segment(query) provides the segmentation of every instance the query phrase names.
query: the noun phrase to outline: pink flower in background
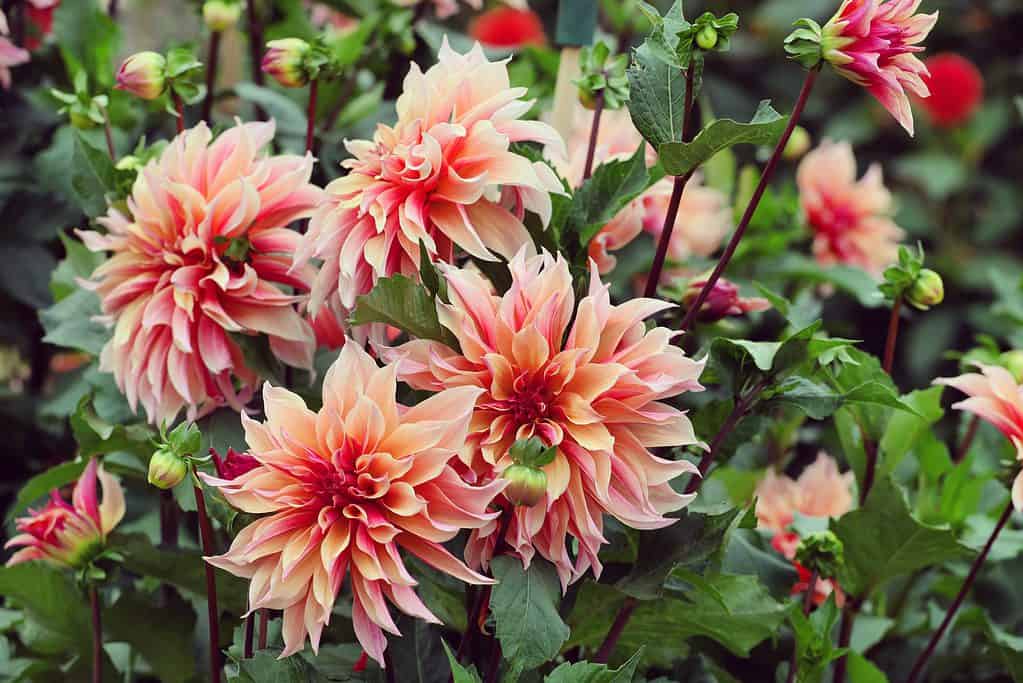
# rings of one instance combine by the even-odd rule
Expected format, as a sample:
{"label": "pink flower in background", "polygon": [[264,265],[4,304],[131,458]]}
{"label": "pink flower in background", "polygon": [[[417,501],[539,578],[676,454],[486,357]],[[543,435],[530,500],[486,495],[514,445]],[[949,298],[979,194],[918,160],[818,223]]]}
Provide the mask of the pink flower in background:
{"label": "pink flower in background", "polygon": [[[703,185],[700,175],[696,174],[688,181],[682,196],[677,217],[669,243],[667,255],[670,260],[681,263],[692,256],[708,257],[716,252],[733,227],[733,212],[727,198],[721,191]],[[642,196],[644,216],[644,230],[658,240],[663,230],[664,222],[673,188],[673,182],[666,178],[658,182]]]}
{"label": "pink flower in background", "polygon": [[[1023,461],[1023,388],[1008,370],[1000,366],[978,364],[979,373],[968,373],[952,378],[941,378],[934,380],[935,384],[951,386],[967,394],[968,398],[953,404],[953,408],[969,412],[988,422],[1010,439],[1017,451],[1017,458]],[[1012,500],[1016,511],[1023,511],[1023,471],[1015,478],[1012,488]]]}
{"label": "pink flower in background", "polygon": [[232,505],[245,512],[268,515],[242,529],[226,554],[207,558],[209,563],[250,581],[249,608],[283,610],[284,657],[302,650],[307,636],[316,652],[323,629],[329,622],[340,587],[348,575],[352,591],[352,618],[357,639],[368,654],[383,665],[387,632],[400,635],[388,611],[389,602],[408,615],[439,623],[413,590],[416,582],[402,560],[402,549],[437,569],[474,585],[493,582],[467,568],[441,545],[463,529],[477,528],[497,516],[486,508],[504,484],[500,480],[481,487],[466,484],[449,463],[463,447],[474,401],[483,391],[468,386],[440,392],[409,408],[396,403],[395,366],[380,368],[358,344],[347,343],[323,380],[323,407],[317,412],[308,409],[300,397],[282,388],[264,385],[265,423],[242,416],[249,452],[259,465],[230,480],[202,475],[205,482],[218,488]]}
{"label": "pink flower in background", "polygon": [[240,124],[214,140],[204,123],[177,136],[160,156],[141,170],[127,202],[128,214],[114,207],[99,221],[109,232],[84,231],[79,233],[90,250],[112,252],[112,256],[97,268],[88,284],[101,298],[102,310],[115,332],[100,356],[101,368],[112,373],[133,408],[141,402],[151,422],[170,422],[184,407],[190,419],[225,403],[240,411],[260,379],[243,358],[238,335],[267,335],[273,355],[291,366],[310,368],[315,344],[312,327],[294,308],[304,297],[287,293],[279,285],[307,290],[313,278],[312,270],[293,267],[292,258],[300,235],[285,226],[311,213],[322,192],[309,182],[313,164],[312,156],[259,156],[274,134],[273,122]]}
{"label": "pink flower in background", "polygon": [[487,47],[511,49],[518,49],[531,45],[544,45],[547,41],[542,21],[536,13],[526,8],[519,9],[505,6],[498,6],[487,11],[475,18],[469,26],[469,35]]}
{"label": "pink flower in background", "polygon": [[30,55],[28,51],[18,47],[7,38],[9,30],[6,18],[2,10],[0,10],[0,85],[5,89],[10,88],[12,81],[10,68],[30,61]]}
{"label": "pink flower in background", "polygon": [[[468,434],[465,462],[477,479],[488,482],[512,464],[508,451],[515,440],[537,436],[546,444],[559,446],[554,461],[544,468],[548,483],[545,500],[534,506],[507,509],[512,518],[503,539],[527,566],[535,552],[555,564],[564,587],[591,568],[600,573],[599,549],[603,542],[603,515],[607,513],[633,528],[650,529],[670,525],[674,520],[662,515],[685,506],[694,497],[675,493],[669,482],[683,473],[696,471],[691,462],[660,459],[650,448],[698,444],[686,414],[662,401],[686,392],[703,390],[698,380],[704,366],[671,343],[673,332],[659,326],[648,331],[643,320],[672,305],[652,299],[636,299],[615,307],[593,268],[588,295],[576,304],[568,264],[547,254],[528,257],[524,249],[511,262],[512,287],[503,297],[493,295],[487,282],[474,272],[442,265],[452,303],[437,303],[441,322],[458,338],[461,354],[435,341],[415,340],[383,353],[400,360],[399,375],[414,388],[433,391],[462,385],[482,389]],[[497,544],[497,520],[473,533],[466,552],[473,566],[487,566]],[[570,536],[579,542],[575,551]]]}
{"label": "pink flower in background", "polygon": [[[753,312],[768,310],[771,306],[770,302],[766,299],[758,297],[745,298],[740,295],[739,287],[730,281],[722,277],[715,284],[702,306],[697,319],[703,322],[716,322],[730,316],[740,316]],[[695,302],[710,276],[710,271],[690,280],[682,296],[682,305],[687,308]]]}
{"label": "pink flower in background", "polygon": [[[125,500],[120,484],[91,458],[75,485],[71,503],[65,501],[57,490],[51,491],[50,500],[43,509],[28,509],[28,515],[14,520],[18,533],[5,544],[5,548],[20,547],[7,562],[8,566],[32,560],[44,560],[52,563],[77,569],[83,567],[100,553],[109,534],[123,518],[125,511]],[[98,482],[102,488],[102,501],[99,501]]]}
{"label": "pink flower in background", "polygon": [[929,15],[915,14],[922,0],[844,0],[838,11],[823,28],[822,50],[824,58],[843,76],[867,89],[912,136],[914,131],[912,111],[906,90],[920,97],[928,97],[929,91],[924,79],[928,73],[927,68],[914,54],[925,50],[921,44],[937,22],[938,12]]}
{"label": "pink flower in background", "polygon": [[398,120],[394,127],[379,125],[373,141],[358,140],[345,143],[354,157],[342,163],[351,172],[327,186],[327,200],[317,209],[296,259],[299,265],[314,257],[324,261],[310,297],[313,314],[329,299],[337,296],[343,309],[351,309],[358,295],[368,292],[378,278],[400,273],[417,279],[421,241],[433,257],[450,262],[455,245],[479,259],[496,260],[495,253],[510,259],[531,238],[522,223],[525,210],[536,212],[546,226],[551,214],[550,192],[562,189],[548,165],[531,161],[509,150],[510,143],[526,140],[558,145],[560,138],[554,129],[542,122],[521,120],[532,104],[522,99],[527,90],[510,86],[506,61],[490,62],[478,45],[465,55],[454,52],[445,41],[438,55],[439,62],[424,73],[413,63],[397,103]]}
{"label": "pink flower in background", "polygon": [[859,267],[876,276],[897,259],[898,243],[905,235],[891,218],[894,210],[891,195],[884,185],[880,165],[873,164],[861,179],[856,179],[856,161],[850,143],[824,140],[821,145],[806,155],[798,167],[797,178],[801,204],[808,224],[814,234],[813,253],[822,265],[845,264]]}

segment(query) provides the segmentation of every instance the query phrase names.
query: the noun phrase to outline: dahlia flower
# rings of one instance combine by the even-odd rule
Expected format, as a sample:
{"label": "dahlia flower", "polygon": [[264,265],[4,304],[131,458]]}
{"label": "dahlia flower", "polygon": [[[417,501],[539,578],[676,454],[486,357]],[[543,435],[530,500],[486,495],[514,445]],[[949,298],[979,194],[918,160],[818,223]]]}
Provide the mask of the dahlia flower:
{"label": "dahlia flower", "polygon": [[[934,380],[935,384],[951,386],[967,394],[968,398],[953,404],[953,408],[969,412],[988,422],[1009,438],[1017,451],[1017,458],[1023,462],[1023,388],[1008,370],[1000,366],[978,364],[979,373],[968,373],[952,378],[941,378]],[[1012,500],[1016,511],[1023,511],[1023,470],[1015,478],[1012,488]]]}
{"label": "dahlia flower", "polygon": [[[43,560],[62,566],[78,569],[92,561],[101,552],[109,534],[123,518],[125,511],[125,500],[120,484],[98,464],[97,460],[91,459],[75,485],[70,503],[63,499],[58,490],[51,491],[49,503],[41,509],[28,509],[28,515],[14,520],[18,533],[5,544],[4,548],[21,547],[7,562],[7,566],[33,560]],[[102,488],[102,502],[98,498],[97,480]]]}
{"label": "dahlia flower", "polygon": [[231,505],[247,513],[269,514],[241,530],[226,554],[207,558],[209,563],[250,581],[249,608],[283,610],[284,657],[303,649],[307,635],[315,652],[346,574],[350,578],[354,632],[365,651],[383,665],[386,642],[383,630],[400,636],[387,608],[389,602],[408,615],[439,622],[413,591],[416,583],[400,556],[403,549],[439,570],[474,585],[493,582],[467,568],[441,545],[463,529],[477,528],[497,516],[485,509],[504,484],[498,481],[479,487],[465,483],[449,462],[463,445],[474,402],[482,390],[467,386],[443,391],[408,409],[396,402],[395,366],[380,367],[355,343],[346,343],[323,381],[323,407],[317,412],[308,409],[300,397],[282,388],[264,385],[265,423],[241,415],[250,454],[259,466],[228,480],[203,475],[204,482],[219,488]]}
{"label": "dahlia flower", "polygon": [[937,126],[945,128],[957,126],[969,120],[983,102],[984,80],[980,71],[974,63],[959,54],[945,53],[929,58],[925,63],[930,74],[923,79],[931,94],[927,97],[919,99],[919,103],[927,112],[931,121]]}
{"label": "dahlia flower", "polygon": [[518,9],[511,7],[496,7],[483,13],[473,20],[469,27],[469,35],[487,47],[515,49],[530,45],[543,45],[547,42],[542,22],[535,12],[528,9]]}
{"label": "dahlia flower", "polygon": [[338,296],[343,307],[351,309],[357,295],[368,292],[378,278],[400,273],[417,278],[421,241],[431,256],[450,261],[454,245],[481,259],[496,260],[495,253],[509,259],[531,238],[521,222],[526,208],[538,213],[546,226],[551,214],[550,191],[561,191],[560,183],[546,164],[531,162],[509,150],[509,143],[529,140],[558,145],[560,138],[548,124],[520,120],[532,104],[522,99],[527,89],[510,87],[506,61],[489,62],[478,44],[465,55],[454,52],[445,41],[440,50],[438,63],[424,73],[413,63],[397,103],[398,122],[392,127],[380,124],[372,141],[361,140],[345,142],[354,157],[342,163],[351,172],[327,185],[327,200],[317,209],[296,259],[300,265],[314,256],[324,261],[311,294],[311,309],[314,315],[327,299]]}
{"label": "dahlia flower", "polygon": [[874,163],[860,180],[856,180],[856,161],[850,143],[825,140],[819,146],[804,157],[797,170],[797,182],[802,207],[808,224],[814,234],[813,251],[816,258],[823,266],[841,263],[859,267],[876,276],[897,259],[898,243],[905,235],[891,218],[894,211],[891,196],[883,183],[881,167]]}
{"label": "dahlia flower", "polygon": [[[681,199],[675,224],[669,241],[667,254],[669,259],[679,263],[693,256],[708,257],[718,250],[722,242],[732,229],[733,212],[726,196],[718,190],[704,185],[699,174],[695,174],[687,183]],[[654,185],[641,197],[643,209],[643,229],[659,241],[673,188],[673,182],[666,177]]]}
{"label": "dahlia flower", "polygon": [[844,0],[838,11],[823,28],[822,54],[838,73],[869,91],[912,136],[914,131],[912,112],[906,90],[920,97],[927,97],[929,93],[926,83],[927,68],[914,54],[925,49],[919,44],[925,39],[938,20],[938,11],[930,15],[915,14],[922,0]]}
{"label": "dahlia flower", "polygon": [[160,156],[141,169],[127,202],[128,214],[114,207],[99,221],[109,232],[79,232],[89,249],[114,252],[86,284],[98,293],[106,319],[114,326],[114,335],[101,352],[101,368],[112,373],[133,408],[141,402],[151,422],[169,422],[185,407],[190,418],[224,403],[240,411],[260,378],[246,363],[235,335],[267,335],[273,355],[291,366],[310,368],[315,345],[312,327],[293,307],[304,298],[286,292],[279,285],[306,290],[313,279],[311,269],[295,269],[291,260],[300,236],[285,226],[311,213],[322,192],[309,182],[314,159],[288,155],[262,157],[257,154],[274,136],[273,122],[240,124],[211,143],[212,135],[204,123],[177,136]]}
{"label": "dahlia flower", "polygon": [[[703,304],[696,318],[702,322],[717,322],[729,316],[741,316],[748,313],[768,310],[772,306],[767,299],[759,297],[742,297],[738,286],[723,277],[717,280]],[[709,272],[689,280],[681,296],[682,305],[688,308],[695,302],[710,276]]]}
{"label": "dahlia flower", "polygon": [[0,10],[0,84],[4,89],[8,89],[12,82],[10,68],[30,61],[30,55],[28,51],[18,47],[5,36],[10,33],[6,18],[2,10]]}
{"label": "dahlia flower", "polygon": [[[527,566],[536,551],[555,564],[564,587],[592,568],[599,576],[604,512],[637,529],[661,528],[674,522],[663,514],[682,508],[694,497],[677,494],[668,483],[682,473],[697,471],[687,460],[670,461],[652,455],[650,448],[699,444],[685,413],[661,401],[689,391],[698,391],[703,362],[688,358],[670,341],[675,334],[662,327],[647,330],[642,320],[672,305],[659,300],[636,299],[615,307],[592,264],[589,292],[576,306],[568,264],[547,254],[528,257],[524,248],[511,262],[512,288],[503,296],[495,296],[477,273],[442,265],[451,304],[437,303],[440,320],[458,338],[461,353],[434,341],[414,340],[382,353],[399,360],[399,376],[416,389],[439,391],[449,387],[468,386],[480,388],[463,455],[468,477],[488,482],[513,464],[508,450],[516,440],[537,436],[548,446],[558,446],[554,461],[544,467],[548,483],[545,500],[532,507],[513,507],[499,498],[510,518],[504,540]],[[487,567],[498,539],[499,524],[495,520],[472,534],[466,552],[472,566]],[[574,562],[568,535],[579,541]]]}

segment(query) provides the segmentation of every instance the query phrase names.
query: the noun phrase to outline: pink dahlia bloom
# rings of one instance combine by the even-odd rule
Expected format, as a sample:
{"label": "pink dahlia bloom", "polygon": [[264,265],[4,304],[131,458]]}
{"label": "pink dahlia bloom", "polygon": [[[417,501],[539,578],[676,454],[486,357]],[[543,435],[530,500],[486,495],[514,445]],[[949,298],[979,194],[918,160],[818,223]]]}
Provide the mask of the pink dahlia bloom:
{"label": "pink dahlia bloom", "polygon": [[922,0],[844,0],[838,11],[823,28],[822,46],[824,58],[843,76],[867,89],[912,136],[914,131],[913,115],[906,90],[920,97],[928,97],[929,91],[924,79],[928,75],[927,67],[914,55],[924,50],[920,44],[928,35],[938,20],[938,11],[930,15],[915,14]]}
{"label": "pink dahlia bloom", "polygon": [[554,129],[542,122],[520,120],[532,103],[522,99],[527,89],[510,87],[506,61],[490,62],[478,44],[465,55],[454,52],[445,41],[438,55],[439,62],[424,73],[413,63],[397,103],[398,120],[394,127],[379,124],[374,139],[345,142],[354,157],[342,163],[350,173],[327,186],[327,200],[317,209],[298,255],[298,264],[317,256],[323,263],[310,298],[314,314],[330,297],[339,296],[342,307],[351,309],[357,295],[368,292],[378,278],[400,273],[418,279],[419,243],[425,244],[431,257],[451,261],[454,245],[483,260],[496,260],[495,253],[509,259],[531,238],[522,223],[525,209],[533,210],[547,224],[551,214],[550,192],[562,189],[547,164],[531,162],[509,150],[509,143],[528,140],[558,145],[560,138]]}
{"label": "pink dahlia bloom", "polygon": [[183,407],[191,418],[225,403],[240,411],[260,378],[246,365],[235,335],[267,335],[274,355],[291,366],[310,368],[315,345],[312,327],[294,308],[303,299],[277,285],[304,291],[312,282],[312,270],[293,268],[292,257],[300,235],[286,227],[292,221],[310,215],[322,192],[309,182],[313,164],[312,156],[259,156],[259,151],[274,137],[273,122],[240,124],[215,140],[204,123],[177,136],[160,156],[140,171],[127,203],[128,213],[113,207],[99,222],[108,232],[79,232],[89,249],[114,252],[94,273],[88,285],[99,294],[104,314],[115,332],[101,354],[101,368],[112,373],[133,408],[141,402],[151,422],[171,422]]}
{"label": "pink dahlia bloom", "polygon": [[[730,316],[742,316],[748,313],[768,310],[772,306],[767,299],[759,297],[742,297],[738,286],[732,282],[722,277],[717,281],[703,304],[697,318],[702,322],[716,322]],[[682,305],[688,308],[695,302],[710,276],[710,271],[691,279],[685,289],[682,296]]]}
{"label": "pink dahlia bloom", "polygon": [[[474,272],[444,266],[451,304],[437,303],[441,321],[458,338],[461,353],[434,341],[415,340],[386,352],[400,360],[399,373],[414,388],[435,391],[466,385],[481,389],[468,435],[465,463],[479,480],[489,481],[513,463],[507,451],[516,440],[535,436],[558,449],[554,461],[545,467],[548,484],[545,500],[532,507],[512,507],[504,541],[527,565],[536,551],[556,565],[564,587],[591,568],[599,575],[604,512],[639,530],[659,528],[675,522],[663,514],[682,508],[694,497],[677,494],[668,483],[682,473],[697,471],[690,462],[658,459],[649,448],[698,444],[686,414],[662,401],[703,387],[697,381],[704,367],[671,343],[674,333],[662,327],[647,330],[643,320],[672,305],[653,299],[636,299],[615,307],[593,266],[588,295],[576,304],[568,264],[547,254],[527,257],[525,249],[510,262],[513,285],[503,297],[492,294],[488,284]],[[472,565],[486,567],[495,549],[499,527],[495,520],[472,534],[466,551]],[[574,554],[568,536],[579,541]]]}
{"label": "pink dahlia bloom", "polygon": [[873,164],[861,179],[856,179],[856,161],[850,143],[824,140],[821,145],[806,155],[798,167],[797,178],[801,204],[808,224],[814,234],[813,253],[822,265],[845,264],[859,267],[876,276],[897,259],[898,243],[905,235],[891,218],[894,211],[891,195],[884,185],[880,165]]}
{"label": "pink dahlia bloom", "polygon": [[[693,256],[708,257],[718,250],[724,239],[733,229],[733,210],[726,196],[716,189],[703,185],[700,175],[696,174],[688,181],[682,196],[676,220],[669,243],[667,255],[671,261],[682,262]],[[664,177],[642,196],[644,230],[658,240],[663,230],[665,218],[673,189],[673,181]]]}
{"label": "pink dahlia bloom", "polygon": [[[8,566],[32,560],[43,560],[59,565],[74,568],[82,568],[100,553],[109,534],[123,518],[125,511],[124,495],[119,483],[99,465],[95,459],[91,459],[74,487],[71,504],[64,500],[57,490],[51,491],[49,503],[41,509],[29,509],[29,515],[16,519],[15,524],[19,533],[5,544],[5,548],[20,547],[7,562]],[[99,501],[98,482],[102,487],[102,501]]]}
{"label": "pink dahlia bloom", "polygon": [[[952,378],[938,378],[933,383],[953,387],[968,395],[966,399],[953,404],[953,408],[969,412],[990,423],[1011,440],[1017,451],[1017,458],[1023,461],[1023,388],[1008,370],[999,366],[978,364],[979,373],[968,373]],[[1023,511],[1023,471],[1015,478],[1012,488],[1012,502],[1017,511]]]}
{"label": "pink dahlia bloom", "polygon": [[357,638],[371,657],[382,664],[386,640],[383,631],[400,635],[388,611],[388,602],[409,615],[438,622],[414,592],[415,580],[406,568],[400,550],[405,550],[439,570],[472,584],[493,582],[470,570],[441,546],[463,529],[478,528],[497,516],[486,508],[503,486],[501,480],[479,487],[465,483],[449,462],[463,446],[474,402],[483,391],[469,386],[443,391],[408,409],[396,403],[396,366],[379,367],[357,343],[346,343],[324,380],[322,409],[310,411],[301,398],[285,389],[264,385],[265,423],[241,415],[250,454],[260,465],[230,480],[204,476],[206,483],[218,487],[231,504],[244,512],[268,515],[241,530],[226,554],[207,559],[211,564],[250,581],[249,607],[283,610],[284,657],[301,650],[308,635],[315,652],[346,574],[352,589],[352,617]]}
{"label": "pink dahlia bloom", "polygon": [[10,68],[30,61],[30,52],[17,46],[6,37],[10,32],[4,12],[0,10],[0,84],[4,89],[8,89],[12,82]]}

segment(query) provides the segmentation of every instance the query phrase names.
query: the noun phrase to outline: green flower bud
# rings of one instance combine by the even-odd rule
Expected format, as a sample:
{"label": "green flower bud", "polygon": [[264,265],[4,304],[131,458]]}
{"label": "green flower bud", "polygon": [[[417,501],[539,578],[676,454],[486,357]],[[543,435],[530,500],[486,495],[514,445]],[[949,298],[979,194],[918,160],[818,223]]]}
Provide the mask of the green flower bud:
{"label": "green flower bud", "polygon": [[266,51],[261,64],[261,70],[271,76],[284,87],[303,87],[310,81],[304,65],[305,60],[311,49],[310,43],[298,38],[286,38],[268,42]]}
{"label": "green flower bud", "polygon": [[711,50],[716,46],[718,39],[718,34],[716,29],[710,25],[706,25],[697,33],[696,42],[699,47],[704,50]]}
{"label": "green flower bud", "polygon": [[796,126],[793,131],[790,138],[783,151],[783,159],[790,161],[799,160],[809,149],[812,143],[811,137],[807,130],[801,126]]}
{"label": "green flower bud", "polygon": [[907,300],[911,305],[920,310],[928,310],[930,307],[941,303],[944,297],[943,282],[939,274],[932,270],[924,268],[919,273],[915,281],[906,293]]}
{"label": "green flower bud", "polygon": [[171,489],[181,482],[188,473],[188,462],[168,448],[162,447],[153,454],[150,460],[148,472],[148,482],[159,489]]}
{"label": "green flower bud", "polygon": [[816,571],[820,578],[829,579],[836,576],[844,561],[844,545],[832,531],[822,531],[810,534],[802,538],[796,552],[795,560],[810,571]]}
{"label": "green flower bud", "polygon": [[231,28],[237,23],[241,13],[241,7],[240,3],[223,0],[209,0],[203,4],[202,10],[204,22],[211,31],[218,32],[222,32]]}
{"label": "green flower bud", "polygon": [[117,75],[115,88],[129,92],[144,100],[151,100],[160,96],[165,91],[167,80],[167,60],[163,55],[149,50],[132,55],[122,63]]}
{"label": "green flower bud", "polygon": [[508,467],[502,475],[509,483],[504,490],[504,495],[512,504],[517,506],[532,507],[544,499],[547,491],[547,476],[543,470],[525,465],[515,464]]}
{"label": "green flower bud", "polygon": [[1023,383],[1023,350],[1012,350],[1002,353],[999,357],[998,362],[1008,370],[1013,375],[1017,382]]}

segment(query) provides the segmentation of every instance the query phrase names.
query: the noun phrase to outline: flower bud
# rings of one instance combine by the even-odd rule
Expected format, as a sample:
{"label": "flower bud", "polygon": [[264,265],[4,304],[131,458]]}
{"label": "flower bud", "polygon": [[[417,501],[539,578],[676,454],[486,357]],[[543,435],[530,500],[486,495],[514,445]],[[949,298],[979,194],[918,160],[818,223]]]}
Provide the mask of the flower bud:
{"label": "flower bud", "polygon": [[792,161],[799,159],[808,151],[812,143],[811,137],[807,130],[801,126],[796,126],[793,131],[791,136],[783,151],[783,157],[785,160]]}
{"label": "flower bud", "polygon": [[822,531],[810,534],[802,539],[796,551],[795,560],[811,572],[816,571],[819,577],[823,579],[829,579],[836,576],[844,561],[844,545],[832,531]]}
{"label": "flower bud", "polygon": [[309,80],[304,67],[304,61],[311,48],[307,42],[298,38],[286,38],[269,42],[261,65],[262,71],[268,74],[285,87],[301,87],[307,84]]}
{"label": "flower bud", "polygon": [[716,46],[718,39],[718,34],[716,29],[710,25],[706,25],[697,33],[696,42],[699,47],[704,50],[711,50]]}
{"label": "flower bud", "polygon": [[232,447],[228,448],[226,456],[222,458],[216,450],[211,447],[209,452],[213,460],[218,477],[227,480],[232,480],[252,470],[260,465],[259,461],[254,457],[246,453],[241,453],[237,451]]}
{"label": "flower bud", "polygon": [[[746,313],[765,310],[771,306],[767,300],[759,298],[741,298],[738,286],[724,278],[719,278],[705,300],[697,317],[699,321],[707,323],[717,322],[729,316],[740,316]],[[692,307],[706,283],[708,276],[700,276],[690,281],[682,295],[681,302],[687,308]]]}
{"label": "flower bud", "polygon": [[205,24],[212,32],[222,32],[231,28],[237,23],[241,13],[241,7],[240,3],[227,0],[209,0],[203,4],[202,12]]}
{"label": "flower bud", "polygon": [[164,91],[167,83],[166,68],[166,59],[159,53],[147,51],[134,54],[123,62],[118,72],[116,88],[129,92],[142,99],[151,100],[160,96]]}
{"label": "flower bud", "polygon": [[1000,354],[998,362],[1010,372],[1018,383],[1023,383],[1023,350],[1011,350]]}
{"label": "flower bud", "polygon": [[504,495],[514,506],[533,507],[545,497],[547,490],[547,476],[543,470],[525,465],[513,464],[504,471],[502,476],[509,482],[504,491]]}
{"label": "flower bud", "polygon": [[906,298],[911,305],[920,310],[928,310],[930,307],[941,303],[944,297],[943,282],[939,274],[932,270],[926,268],[921,270],[913,284],[906,293]]}
{"label": "flower bud", "polygon": [[153,455],[150,460],[148,474],[148,482],[159,489],[171,489],[181,482],[188,473],[188,464],[184,459],[168,449],[160,448]]}

